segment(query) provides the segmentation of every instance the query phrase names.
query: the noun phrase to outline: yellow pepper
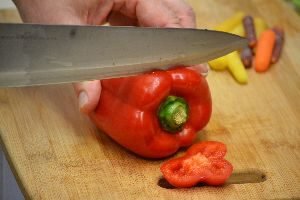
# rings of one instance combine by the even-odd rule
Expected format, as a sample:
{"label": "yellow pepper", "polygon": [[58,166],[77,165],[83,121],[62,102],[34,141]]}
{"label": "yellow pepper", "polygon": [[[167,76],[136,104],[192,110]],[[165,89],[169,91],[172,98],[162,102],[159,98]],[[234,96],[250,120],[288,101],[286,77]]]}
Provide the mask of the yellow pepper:
{"label": "yellow pepper", "polygon": [[215,26],[215,30],[219,31],[228,32],[229,32],[234,29],[237,25],[242,23],[242,20],[245,15],[243,12],[237,12],[236,14],[226,20],[223,23],[219,24],[216,28]]}
{"label": "yellow pepper", "polygon": [[238,82],[242,84],[246,84],[248,81],[248,76],[244,65],[241,60],[239,53],[236,51],[219,58],[213,60],[208,62],[211,68],[215,70],[223,70],[228,69],[231,73],[237,82]]}
{"label": "yellow pepper", "polygon": [[236,51],[233,52],[227,55],[226,56],[228,64],[228,68],[231,73],[236,80],[240,83],[242,84],[246,84],[248,81],[248,76],[245,67],[242,62],[238,52]]}
{"label": "yellow pepper", "polygon": [[223,57],[220,57],[216,59],[209,61],[208,63],[212,69],[217,70],[225,70],[227,67],[227,61],[226,56],[221,56]]}
{"label": "yellow pepper", "polygon": [[[248,77],[245,66],[243,64],[238,51],[235,51],[231,53],[208,62],[211,68],[215,70],[223,70],[228,69],[231,73],[237,82],[241,83],[242,84],[246,84],[248,81]],[[244,28],[243,23],[242,21],[245,15],[243,12],[237,12],[237,13],[222,23],[215,27],[215,30],[222,31],[238,35],[242,37],[245,37],[245,32]],[[256,30],[259,33],[266,28],[266,24],[259,18],[255,18],[255,26]]]}
{"label": "yellow pepper", "polygon": [[259,38],[260,34],[268,28],[267,24],[260,18],[256,17],[255,19],[254,17],[254,22],[256,33],[257,38]]}
{"label": "yellow pepper", "polygon": [[230,31],[228,32],[230,33],[241,36],[241,37],[245,37],[245,32],[244,27],[242,23],[240,23],[237,25]]}

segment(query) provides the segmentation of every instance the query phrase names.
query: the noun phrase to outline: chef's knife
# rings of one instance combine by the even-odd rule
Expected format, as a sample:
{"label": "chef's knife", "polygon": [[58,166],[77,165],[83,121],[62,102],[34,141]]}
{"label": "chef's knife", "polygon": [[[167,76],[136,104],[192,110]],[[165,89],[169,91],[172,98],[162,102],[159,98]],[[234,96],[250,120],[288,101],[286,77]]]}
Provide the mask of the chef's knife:
{"label": "chef's knife", "polygon": [[157,69],[167,69],[168,67],[181,64],[186,65],[202,63],[236,50],[246,45],[246,40],[238,36],[226,33],[206,30],[166,28],[148,28],[126,27],[57,25],[27,24],[12,24],[2,23],[0,26],[0,87],[12,87],[64,83],[133,75]]}

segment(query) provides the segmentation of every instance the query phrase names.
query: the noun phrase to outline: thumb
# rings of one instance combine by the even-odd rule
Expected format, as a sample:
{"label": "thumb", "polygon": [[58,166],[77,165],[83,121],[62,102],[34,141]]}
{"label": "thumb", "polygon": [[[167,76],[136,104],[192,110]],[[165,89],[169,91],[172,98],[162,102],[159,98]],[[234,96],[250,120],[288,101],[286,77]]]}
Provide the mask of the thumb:
{"label": "thumb", "polygon": [[89,81],[78,83],[74,83],[73,86],[75,91],[77,95],[79,107],[80,111],[85,114],[88,114],[94,110],[97,106],[100,98],[101,90],[101,82],[98,80],[94,81]]}
{"label": "thumb", "polygon": [[194,65],[190,67],[186,67],[193,70],[194,70],[201,75],[205,77],[208,75],[209,71],[209,67],[207,63],[203,63],[203,64]]}

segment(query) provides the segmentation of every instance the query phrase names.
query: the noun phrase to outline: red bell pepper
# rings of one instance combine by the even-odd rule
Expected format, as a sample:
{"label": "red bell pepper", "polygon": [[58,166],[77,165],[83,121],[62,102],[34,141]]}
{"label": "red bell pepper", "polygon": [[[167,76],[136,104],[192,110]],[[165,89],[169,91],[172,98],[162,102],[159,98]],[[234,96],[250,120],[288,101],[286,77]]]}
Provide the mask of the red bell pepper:
{"label": "red bell pepper", "polygon": [[190,187],[194,186],[199,183],[204,183],[215,186],[224,184],[229,177],[232,173],[233,167],[228,161],[224,159],[226,152],[226,147],[223,143],[211,141],[207,141],[194,144],[188,150],[184,156],[177,158],[172,159],[164,163],[161,167],[161,171],[166,180],[172,185],[179,188],[183,188]]}
{"label": "red bell pepper", "polygon": [[201,130],[209,121],[211,114],[211,97],[208,85],[206,79],[195,71],[187,68],[178,68],[165,71],[157,71],[137,76],[101,80],[102,88],[101,96],[97,107],[94,112],[90,114],[91,118],[99,128],[121,145],[141,156],[151,158],[160,158],[168,156],[176,152],[180,147],[191,145],[196,136],[197,131]]}

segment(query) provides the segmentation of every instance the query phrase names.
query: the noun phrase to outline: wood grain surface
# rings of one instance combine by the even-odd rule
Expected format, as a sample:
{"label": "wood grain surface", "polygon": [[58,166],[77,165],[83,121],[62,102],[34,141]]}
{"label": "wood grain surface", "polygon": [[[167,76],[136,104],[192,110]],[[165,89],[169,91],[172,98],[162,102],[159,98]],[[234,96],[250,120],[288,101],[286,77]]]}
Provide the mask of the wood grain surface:
{"label": "wood grain surface", "polygon": [[[252,69],[248,70],[249,78],[249,85],[238,85],[228,72],[210,72],[208,78],[213,98],[213,113],[209,124],[199,135],[198,140],[215,140],[225,142],[228,147],[227,159],[235,166],[234,173],[225,186],[221,187],[200,186],[189,189],[173,189],[161,177],[159,167],[164,160],[149,160],[140,158],[122,148],[102,133],[83,115],[79,113],[75,96],[71,85],[46,86],[10,89],[0,89],[0,133],[2,145],[19,184],[26,198],[31,199],[216,199],[300,199],[300,193],[300,31],[300,17],[282,0],[251,0],[247,1],[231,0],[189,0],[197,14],[197,23],[199,28],[211,28],[237,11],[241,11],[264,18],[268,24],[283,26],[286,32],[286,40],[282,57],[267,73],[258,74]],[[0,11],[0,21],[20,21],[15,11]]]}

